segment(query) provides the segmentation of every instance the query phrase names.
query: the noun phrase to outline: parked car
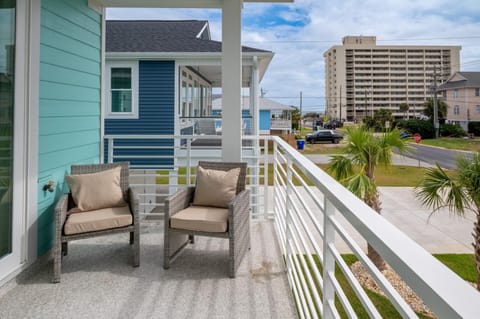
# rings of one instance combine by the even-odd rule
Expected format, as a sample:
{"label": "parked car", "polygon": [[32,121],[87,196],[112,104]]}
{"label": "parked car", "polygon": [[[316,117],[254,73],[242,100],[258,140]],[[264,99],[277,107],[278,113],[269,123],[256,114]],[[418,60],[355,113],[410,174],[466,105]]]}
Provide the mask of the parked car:
{"label": "parked car", "polygon": [[318,142],[329,141],[336,144],[340,142],[340,140],[344,138],[343,137],[339,132],[332,130],[320,130],[312,134],[308,134],[305,139],[306,139],[307,143],[313,143],[311,144]]}
{"label": "parked car", "polygon": [[327,129],[335,129],[343,126],[343,122],[336,120],[332,120],[325,123],[324,124],[324,128]]}

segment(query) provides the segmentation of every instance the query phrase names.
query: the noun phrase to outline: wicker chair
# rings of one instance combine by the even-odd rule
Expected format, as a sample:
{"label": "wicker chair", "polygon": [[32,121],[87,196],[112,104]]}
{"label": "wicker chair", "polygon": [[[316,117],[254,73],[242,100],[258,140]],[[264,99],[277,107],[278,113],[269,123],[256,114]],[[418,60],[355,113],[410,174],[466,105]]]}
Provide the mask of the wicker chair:
{"label": "wicker chair", "polygon": [[123,194],[123,198],[128,205],[129,210],[132,215],[132,224],[121,227],[68,235],[64,233],[64,228],[68,215],[68,211],[75,206],[71,193],[63,195],[57,204],[55,210],[55,235],[54,258],[54,269],[53,282],[56,283],[60,282],[62,257],[67,255],[68,251],[68,242],[74,240],[89,238],[126,232],[130,232],[130,243],[133,247],[133,266],[138,268],[139,264],[140,243],[139,210],[139,201],[138,196],[130,186],[128,182],[129,176],[129,162],[123,162],[121,163],[82,165],[72,165],[71,170],[71,174],[84,174],[95,173],[115,168],[121,166],[120,181],[120,186]]}
{"label": "wicker chair", "polygon": [[164,269],[168,269],[171,263],[186,246],[189,243],[194,244],[194,235],[224,238],[229,239],[229,262],[228,275],[234,279],[237,270],[247,250],[250,249],[250,213],[249,190],[245,189],[247,163],[206,162],[200,161],[198,165],[205,169],[228,171],[235,168],[240,168],[235,198],[228,205],[228,211],[227,230],[224,232],[212,232],[198,231],[175,228],[171,228],[171,218],[181,211],[190,206],[193,200],[195,191],[195,187],[190,187],[184,188],[169,197],[165,200],[164,256],[163,265]]}

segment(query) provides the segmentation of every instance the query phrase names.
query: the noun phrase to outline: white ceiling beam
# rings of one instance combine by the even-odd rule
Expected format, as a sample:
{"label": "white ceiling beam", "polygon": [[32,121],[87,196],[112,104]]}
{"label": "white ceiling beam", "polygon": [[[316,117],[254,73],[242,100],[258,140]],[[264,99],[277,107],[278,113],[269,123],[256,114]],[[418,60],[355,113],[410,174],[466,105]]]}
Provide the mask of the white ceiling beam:
{"label": "white ceiling beam", "polygon": [[[140,8],[221,8],[222,6],[223,0],[95,0],[100,3],[101,3],[106,7],[116,7],[131,8],[135,7]],[[261,3],[259,2],[274,3],[293,3],[295,0],[245,0],[242,2],[254,2]]]}

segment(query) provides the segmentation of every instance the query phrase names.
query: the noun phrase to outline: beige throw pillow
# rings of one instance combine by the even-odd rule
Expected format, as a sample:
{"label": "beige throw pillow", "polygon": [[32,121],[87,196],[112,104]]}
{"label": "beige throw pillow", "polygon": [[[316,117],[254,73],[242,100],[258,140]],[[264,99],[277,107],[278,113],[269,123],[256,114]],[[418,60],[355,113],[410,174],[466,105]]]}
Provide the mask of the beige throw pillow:
{"label": "beige throw pillow", "polygon": [[232,169],[228,171],[215,170],[205,169],[199,166],[197,169],[196,186],[194,197],[193,205],[222,207],[226,208],[235,196],[237,187],[238,179],[240,172],[240,168]]}
{"label": "beige throw pillow", "polygon": [[124,206],[127,205],[123,198],[122,190],[120,186],[120,177],[121,167],[117,167],[113,169],[102,171],[97,173],[73,175],[67,175],[66,180],[71,190],[72,196],[75,203],[76,207],[70,210],[70,212],[81,212],[101,209],[104,208]]}

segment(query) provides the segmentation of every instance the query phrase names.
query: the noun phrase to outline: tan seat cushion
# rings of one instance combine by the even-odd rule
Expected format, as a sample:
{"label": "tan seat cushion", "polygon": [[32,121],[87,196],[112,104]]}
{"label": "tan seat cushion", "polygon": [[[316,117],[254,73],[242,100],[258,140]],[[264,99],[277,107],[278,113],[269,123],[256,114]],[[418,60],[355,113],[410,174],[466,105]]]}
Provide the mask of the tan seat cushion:
{"label": "tan seat cushion", "polygon": [[232,201],[236,194],[238,179],[240,172],[240,168],[232,169],[228,171],[205,169],[200,166],[197,169],[196,184],[193,205],[204,206],[211,206],[227,208],[229,203]]}
{"label": "tan seat cushion", "polygon": [[64,226],[64,233],[67,235],[103,230],[127,226],[132,224],[132,215],[128,206],[121,207],[107,208],[91,211],[79,213],[73,213],[68,216]]}
{"label": "tan seat cushion", "polygon": [[179,212],[170,218],[170,224],[171,228],[199,231],[210,232],[226,232],[228,223],[228,209],[213,207],[195,206],[191,206]]}
{"label": "tan seat cushion", "polygon": [[121,168],[120,166],[113,169],[89,174],[67,175],[66,180],[71,190],[73,199],[76,205],[72,212],[82,212],[96,210],[103,208],[125,206],[126,204],[123,197],[122,190],[120,186],[120,176]]}

